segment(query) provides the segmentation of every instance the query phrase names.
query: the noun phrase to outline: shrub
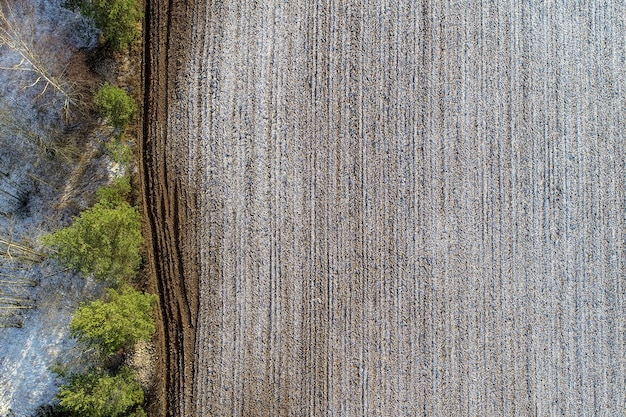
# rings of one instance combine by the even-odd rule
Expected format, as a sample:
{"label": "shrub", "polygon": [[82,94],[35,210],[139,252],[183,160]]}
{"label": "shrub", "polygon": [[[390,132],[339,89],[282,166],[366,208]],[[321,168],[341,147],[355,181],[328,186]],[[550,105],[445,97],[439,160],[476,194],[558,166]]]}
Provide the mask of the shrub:
{"label": "shrub", "polygon": [[137,106],[133,99],[122,89],[106,83],[99,88],[95,100],[98,110],[107,120],[112,126],[120,132],[124,130],[127,125],[132,119],[137,110]]}
{"label": "shrub", "polygon": [[116,163],[125,170],[126,170],[133,164],[134,158],[133,150],[129,142],[125,140],[121,137],[118,137],[111,140],[105,145],[107,153],[112,161]]}
{"label": "shrub", "polygon": [[96,195],[100,204],[108,205],[112,207],[116,207],[122,204],[127,203],[127,199],[131,192],[130,178],[126,176],[124,177],[115,178],[110,185],[102,187],[96,191]]}
{"label": "shrub", "polygon": [[40,242],[52,249],[52,256],[65,265],[73,269],[86,274],[93,274],[96,279],[107,282],[112,285],[117,285],[132,278],[140,266],[141,258],[139,250],[143,240],[141,233],[140,216],[137,209],[124,201],[116,200],[115,192],[108,191],[100,193],[101,201],[74,218],[72,225],[42,237]]}
{"label": "shrub", "polygon": [[[136,380],[132,371],[127,367],[122,367],[119,373],[113,376],[101,371],[95,371],[85,374],[73,375],[68,382],[60,387],[57,397],[61,408],[73,415],[84,417],[112,417],[134,415],[146,415],[140,407],[144,400],[143,390]],[[139,411],[143,414],[135,414]]]}
{"label": "shrub", "polygon": [[142,12],[140,8],[140,3],[136,0],[68,0],[65,5],[72,9],[78,9],[84,15],[94,19],[96,26],[102,30],[103,37],[114,49],[119,50],[126,48],[137,39],[139,38],[139,27],[142,17]]}
{"label": "shrub", "polygon": [[107,301],[98,300],[81,306],[76,310],[70,324],[70,332],[78,341],[95,348],[105,355],[110,355],[122,349],[126,349],[131,347],[140,340],[148,340],[156,330],[153,312],[157,299],[155,295],[140,292],[125,286],[121,291],[109,290],[107,294]]}
{"label": "shrub", "polygon": [[57,404],[45,404],[38,407],[35,411],[32,417],[74,417],[70,413],[63,409]]}

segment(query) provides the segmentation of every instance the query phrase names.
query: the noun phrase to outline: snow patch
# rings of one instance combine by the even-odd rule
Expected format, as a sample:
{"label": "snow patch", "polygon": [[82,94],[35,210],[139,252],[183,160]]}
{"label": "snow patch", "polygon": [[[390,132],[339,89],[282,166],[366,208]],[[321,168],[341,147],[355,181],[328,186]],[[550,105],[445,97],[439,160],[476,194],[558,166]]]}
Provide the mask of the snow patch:
{"label": "snow patch", "polygon": [[36,308],[23,317],[22,328],[8,328],[0,329],[0,376],[0,416],[30,416],[39,405],[50,403],[56,394],[59,383],[55,375],[49,369],[59,362],[67,363],[80,362],[83,354],[80,349],[74,349],[74,341],[69,338],[68,326],[73,312],[80,301],[92,299],[101,293],[101,286],[90,279],[85,279],[63,273],[54,273],[59,266],[46,262],[40,267],[35,268],[39,276],[46,276],[35,290]]}

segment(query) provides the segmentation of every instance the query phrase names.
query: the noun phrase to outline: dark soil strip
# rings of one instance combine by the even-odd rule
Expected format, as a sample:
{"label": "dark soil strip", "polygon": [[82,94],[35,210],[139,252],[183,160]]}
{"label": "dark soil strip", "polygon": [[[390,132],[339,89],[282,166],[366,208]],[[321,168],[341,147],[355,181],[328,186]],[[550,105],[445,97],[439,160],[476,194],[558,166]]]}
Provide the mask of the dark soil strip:
{"label": "dark soil strip", "polygon": [[183,122],[177,113],[176,98],[180,93],[178,85],[182,63],[187,61],[190,28],[187,22],[190,11],[181,6],[173,7],[170,1],[147,2],[145,42],[145,84],[143,144],[142,148],[144,189],[148,240],[147,263],[160,297],[160,317],[162,325],[159,332],[161,342],[159,374],[164,378],[157,390],[156,399],[160,400],[158,414],[185,416],[193,415],[191,403],[194,382],[195,328],[198,305],[198,248],[196,236],[195,184],[190,183],[188,154],[183,141],[176,134]]}

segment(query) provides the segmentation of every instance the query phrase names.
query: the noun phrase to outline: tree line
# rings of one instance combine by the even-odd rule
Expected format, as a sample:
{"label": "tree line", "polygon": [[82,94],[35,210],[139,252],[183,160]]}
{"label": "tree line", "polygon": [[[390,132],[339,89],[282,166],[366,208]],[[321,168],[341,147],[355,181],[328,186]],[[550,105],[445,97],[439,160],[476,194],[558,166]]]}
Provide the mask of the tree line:
{"label": "tree line", "polygon": [[[92,353],[94,359],[87,367],[78,371],[69,364],[60,364],[53,370],[61,377],[62,384],[57,395],[57,405],[46,415],[97,417],[144,416],[144,392],[134,372],[124,360],[138,342],[150,340],[155,331],[154,310],[158,302],[156,296],[136,289],[133,285],[141,263],[141,218],[137,207],[132,204],[132,190],[129,175],[133,161],[131,142],[125,138],[126,126],[136,117],[137,105],[124,89],[105,83],[95,93],[95,108],[113,131],[106,147],[109,158],[122,167],[122,175],[97,191],[95,204],[74,217],[69,226],[42,236],[39,240],[44,247],[46,255],[56,259],[58,263],[85,276],[91,276],[103,283],[107,288],[102,298],[82,304],[76,309],[70,324],[70,334],[83,349]],[[140,37],[142,10],[137,0],[67,0],[65,6],[92,19],[101,32],[101,47],[115,51],[125,50]],[[41,65],[36,52],[11,22],[6,8],[0,8],[0,44],[16,50],[23,59],[20,65],[34,73],[37,80],[34,85],[42,84],[42,92],[52,89],[62,97],[66,111],[75,103],[70,84],[61,75],[49,72],[45,65]]]}

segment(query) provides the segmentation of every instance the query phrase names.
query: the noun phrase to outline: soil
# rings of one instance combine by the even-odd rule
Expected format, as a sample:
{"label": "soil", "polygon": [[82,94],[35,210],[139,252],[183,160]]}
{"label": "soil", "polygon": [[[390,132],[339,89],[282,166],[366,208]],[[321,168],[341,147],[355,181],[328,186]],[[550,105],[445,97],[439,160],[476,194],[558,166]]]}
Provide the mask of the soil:
{"label": "soil", "polygon": [[156,350],[165,379],[157,391],[164,400],[154,412],[170,416],[455,416],[622,415],[626,376],[623,266],[626,256],[624,114],[626,6],[619,2],[403,1],[336,1],[181,2],[147,1],[143,151],[143,186],[149,243],[148,263],[161,298],[161,338]]}
{"label": "soil", "polygon": [[[186,45],[190,44],[191,29],[184,22],[189,11],[178,5],[170,10],[168,2],[146,2],[146,15],[145,42],[148,46],[144,60],[145,93],[144,106],[144,126],[142,148],[143,165],[142,170],[144,202],[148,233],[147,267],[156,279],[155,285],[160,297],[160,321],[162,325],[158,332],[156,352],[159,363],[157,373],[165,377],[154,390],[153,398],[162,400],[153,406],[151,413],[172,415],[191,416],[192,394],[194,385],[195,343],[198,302],[198,266],[199,250],[196,225],[200,218],[195,211],[194,192],[196,181],[188,175],[191,162],[183,140],[177,144],[171,140],[172,129],[176,129],[177,115],[173,113],[176,94],[177,78],[184,77],[179,72],[186,54]],[[171,41],[183,42],[175,48],[171,47]]]}

